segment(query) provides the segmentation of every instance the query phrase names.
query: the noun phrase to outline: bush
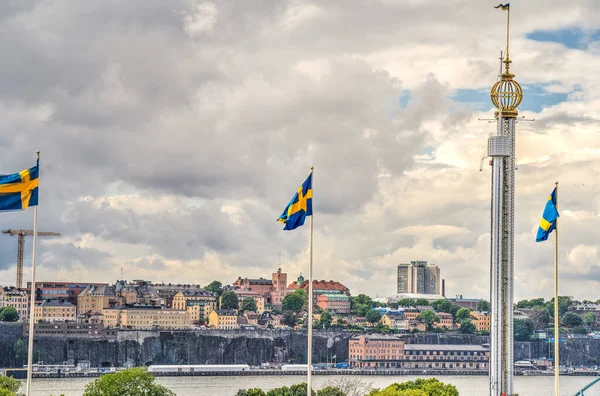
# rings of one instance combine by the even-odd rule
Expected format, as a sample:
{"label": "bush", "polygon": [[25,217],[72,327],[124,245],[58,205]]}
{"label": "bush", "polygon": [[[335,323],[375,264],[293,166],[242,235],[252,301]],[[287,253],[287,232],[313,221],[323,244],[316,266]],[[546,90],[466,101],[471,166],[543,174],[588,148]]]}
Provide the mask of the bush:
{"label": "bush", "polygon": [[382,390],[374,390],[367,396],[460,396],[457,390],[453,385],[445,384],[434,378],[428,379],[419,379],[402,383],[395,383]]}
{"label": "bush", "polygon": [[323,389],[318,391],[317,392],[317,396],[347,396],[343,391],[336,387],[328,386]]}
{"label": "bush", "polygon": [[11,377],[4,376],[0,376],[0,396],[19,396],[23,394],[17,393],[21,387],[21,382]]}
{"label": "bush", "polygon": [[[302,383],[286,387],[286,386],[270,390],[266,394],[262,389],[254,388],[245,390],[241,389],[236,393],[236,396],[307,396],[307,383]],[[328,386],[323,389],[316,392],[313,389],[311,393],[314,396],[349,396],[336,386]]]}
{"label": "bush", "polygon": [[175,393],[160,385],[154,383],[154,376],[142,368],[132,368],[112,374],[107,374],[86,385],[83,396],[176,396]]}

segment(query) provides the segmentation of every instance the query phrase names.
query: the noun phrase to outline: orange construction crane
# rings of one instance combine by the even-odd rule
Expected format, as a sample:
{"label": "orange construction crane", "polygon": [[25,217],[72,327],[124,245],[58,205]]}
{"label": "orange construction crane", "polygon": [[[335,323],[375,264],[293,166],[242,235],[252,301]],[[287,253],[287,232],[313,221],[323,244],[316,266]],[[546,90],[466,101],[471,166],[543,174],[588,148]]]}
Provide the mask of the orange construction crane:
{"label": "orange construction crane", "polygon": [[[25,236],[33,236],[34,233],[33,230],[18,230],[9,229],[1,231],[4,234],[8,234],[11,236],[18,236],[17,266],[17,279],[16,284],[17,288],[21,288],[22,286],[23,265],[24,245]],[[39,232],[38,230],[37,236],[59,236],[62,234],[55,232]]]}

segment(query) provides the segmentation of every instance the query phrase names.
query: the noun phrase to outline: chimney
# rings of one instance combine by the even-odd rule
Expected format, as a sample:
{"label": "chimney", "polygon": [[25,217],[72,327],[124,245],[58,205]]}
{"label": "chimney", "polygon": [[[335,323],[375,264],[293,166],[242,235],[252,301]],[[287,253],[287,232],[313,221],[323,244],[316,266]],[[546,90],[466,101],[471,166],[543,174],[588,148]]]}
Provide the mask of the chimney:
{"label": "chimney", "polygon": [[442,297],[445,297],[445,279],[442,279],[442,283],[441,287],[442,289],[441,291]]}

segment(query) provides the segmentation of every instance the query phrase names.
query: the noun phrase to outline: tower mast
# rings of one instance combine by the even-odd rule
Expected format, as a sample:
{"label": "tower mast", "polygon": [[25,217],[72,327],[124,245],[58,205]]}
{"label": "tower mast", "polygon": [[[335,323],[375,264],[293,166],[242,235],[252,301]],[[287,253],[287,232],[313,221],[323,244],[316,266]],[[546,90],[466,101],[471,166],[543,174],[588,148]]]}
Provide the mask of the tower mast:
{"label": "tower mast", "polygon": [[513,329],[514,271],[514,202],[515,180],[515,126],[518,113],[517,108],[522,100],[522,87],[513,79],[515,75],[510,72],[509,43],[509,34],[510,10],[508,4],[496,7],[507,11],[506,56],[504,60],[504,70],[499,80],[493,86],[490,94],[492,102],[496,108],[497,130],[488,138],[488,154],[492,159],[491,252],[491,339],[490,376],[490,396],[513,396],[514,335]]}

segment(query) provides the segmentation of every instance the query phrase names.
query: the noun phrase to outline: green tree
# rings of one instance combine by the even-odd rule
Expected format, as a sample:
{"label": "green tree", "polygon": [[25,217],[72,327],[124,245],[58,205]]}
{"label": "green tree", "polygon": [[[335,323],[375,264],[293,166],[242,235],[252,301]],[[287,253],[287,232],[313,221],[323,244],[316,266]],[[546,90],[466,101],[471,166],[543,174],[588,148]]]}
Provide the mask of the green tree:
{"label": "green tree", "polygon": [[379,322],[382,316],[380,312],[376,310],[372,309],[368,311],[365,318],[368,322],[373,324]]}
{"label": "green tree", "polygon": [[460,321],[460,327],[459,331],[464,334],[472,334],[476,331],[476,327],[471,320],[472,319],[464,319]]}
{"label": "green tree", "polygon": [[0,322],[17,322],[19,319],[19,315],[15,308],[11,306],[3,307],[5,308],[0,311]]}
{"label": "green tree", "polygon": [[222,283],[220,282],[215,280],[205,287],[204,288],[204,289],[213,293],[219,297],[221,296],[223,292]]}
{"label": "green tree", "polygon": [[[293,385],[289,387],[289,388],[285,386],[281,388],[273,389],[267,392],[265,396],[306,396],[308,392],[307,391],[307,386],[306,382],[301,384]],[[311,393],[312,396],[316,396],[315,390],[312,390]]]}
{"label": "green tree", "polygon": [[175,396],[175,393],[160,385],[154,383],[154,376],[142,368],[134,368],[123,370],[113,374],[103,376],[86,385],[83,396]]}
{"label": "green tree", "polygon": [[17,340],[14,346],[14,350],[15,358],[19,365],[22,365],[27,352],[25,344],[23,340],[19,339],[20,340]]}
{"label": "green tree", "polygon": [[356,304],[352,312],[358,316],[362,317],[366,316],[367,312],[372,308],[370,306],[361,304],[358,304],[357,306]]}
{"label": "green tree", "polygon": [[257,311],[257,307],[256,302],[253,298],[249,297],[247,297],[243,299],[240,309],[240,312],[244,312],[249,311],[255,312]]}
{"label": "green tree", "polygon": [[328,386],[318,391],[317,392],[317,396],[348,396],[342,390],[336,387]]}
{"label": "green tree", "polygon": [[414,306],[416,305],[416,301],[414,299],[408,298],[403,298],[405,299],[400,299],[398,302],[399,306],[407,307],[410,306]]}
{"label": "green tree", "polygon": [[545,305],[545,299],[543,298],[534,298],[536,299],[531,299],[529,302],[529,308],[542,307]]}
{"label": "green tree", "polygon": [[452,304],[449,300],[443,299],[438,299],[432,303],[432,306],[436,312],[441,312],[450,313],[450,310],[452,306]]}
{"label": "green tree", "polygon": [[586,334],[588,333],[588,329],[584,326],[577,326],[573,328],[573,333],[576,334]]}
{"label": "green tree", "polygon": [[236,309],[236,311],[239,307],[239,300],[237,294],[232,291],[224,291],[221,297],[221,309]]}
{"label": "green tree", "polygon": [[423,298],[420,298],[416,300],[415,303],[416,306],[429,306],[430,304],[428,300]]}
{"label": "green tree", "polygon": [[423,320],[423,321],[426,325],[428,331],[432,330],[433,326],[434,323],[438,323],[440,322],[440,318],[434,311],[430,310],[425,310],[419,314],[416,318],[418,320]]}
{"label": "green tree", "polygon": [[465,320],[470,318],[470,314],[471,310],[467,308],[461,308],[457,311],[456,316],[456,320],[459,321]]}
{"label": "green tree", "polygon": [[[568,296],[559,296],[558,300],[559,312],[559,316],[563,316],[568,310],[572,304],[572,298]],[[545,303],[546,307],[548,310],[549,315],[553,318],[554,316],[554,298],[551,299],[551,300]]]}
{"label": "green tree", "polygon": [[528,315],[530,319],[534,322],[535,329],[547,329],[550,318],[548,311],[545,307],[541,306],[536,306]]}
{"label": "green tree", "polygon": [[581,326],[583,324],[583,320],[580,316],[575,313],[571,312],[566,312],[563,316],[562,320],[562,324],[567,327],[572,328],[577,326]]}
{"label": "green tree", "polygon": [[374,303],[372,299],[368,296],[364,294],[358,294],[360,295],[351,298],[351,304],[352,306],[357,305],[366,305],[370,307],[374,307]]}
{"label": "green tree", "polygon": [[282,308],[284,312],[289,311],[296,313],[300,312],[304,306],[304,301],[301,295],[293,293],[284,297],[282,304]]}
{"label": "green tree", "polygon": [[529,341],[532,337],[535,330],[535,326],[534,322],[530,319],[516,319],[513,324],[514,332],[514,339],[518,341]]}
{"label": "green tree", "polygon": [[455,304],[453,304],[450,309],[449,312],[453,317],[453,318],[456,322],[456,316],[458,311],[463,308],[459,305]]}
{"label": "green tree", "polygon": [[453,385],[445,384],[435,378],[423,379],[419,378],[418,380],[401,383],[395,383],[382,390],[374,390],[367,395],[369,396],[460,396],[457,390]]}
{"label": "green tree", "polygon": [[486,300],[479,300],[477,304],[477,310],[481,312],[489,312],[490,310],[490,303]]}
{"label": "green tree", "polygon": [[525,308],[529,308],[529,301],[527,300],[521,300],[516,304],[516,308],[520,308],[518,309]]}
{"label": "green tree", "polygon": [[594,327],[596,322],[596,317],[594,313],[592,312],[586,312],[582,317],[584,324],[589,327]]}
{"label": "green tree", "polygon": [[252,389],[243,390],[239,390],[236,394],[236,396],[266,396],[265,392],[261,389],[257,388],[250,388]]}
{"label": "green tree", "polygon": [[290,327],[294,327],[296,324],[298,320],[294,313],[288,310],[283,312],[283,317],[281,322],[285,325]]}
{"label": "green tree", "polygon": [[323,328],[327,329],[330,328],[333,321],[333,318],[329,311],[326,310],[321,314],[321,318],[319,322],[319,328]]}
{"label": "green tree", "polygon": [[19,396],[23,394],[17,393],[23,384],[20,381],[8,376],[0,376],[0,396]]}

